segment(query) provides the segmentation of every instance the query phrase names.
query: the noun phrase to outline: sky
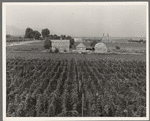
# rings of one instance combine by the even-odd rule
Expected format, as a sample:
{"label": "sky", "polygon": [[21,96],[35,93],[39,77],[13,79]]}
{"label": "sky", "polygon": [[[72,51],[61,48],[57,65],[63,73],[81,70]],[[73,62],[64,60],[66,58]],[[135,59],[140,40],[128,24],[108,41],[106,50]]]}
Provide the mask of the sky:
{"label": "sky", "polygon": [[105,36],[108,32],[110,36],[115,37],[145,37],[146,35],[146,4],[134,4],[136,5],[130,4],[131,5],[125,4],[102,4],[101,6],[100,1],[99,3],[93,4],[81,4],[83,3],[77,4],[74,3],[70,4],[61,4],[57,3],[53,4],[49,3],[49,4],[27,4],[24,3],[20,4],[15,4],[11,3],[6,5],[6,25],[12,25],[19,28],[24,29],[28,27],[32,28],[33,30],[37,30],[41,33],[42,29],[48,28],[49,29],[51,34],[63,35],[61,34],[69,35],[75,37],[101,37],[104,32]]}

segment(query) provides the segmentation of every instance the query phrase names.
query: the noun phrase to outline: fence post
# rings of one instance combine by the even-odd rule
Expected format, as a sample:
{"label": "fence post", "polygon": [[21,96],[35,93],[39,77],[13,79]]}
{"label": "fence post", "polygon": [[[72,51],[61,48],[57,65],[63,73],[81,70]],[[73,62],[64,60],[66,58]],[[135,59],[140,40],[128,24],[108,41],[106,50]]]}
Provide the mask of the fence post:
{"label": "fence post", "polygon": [[84,114],[84,94],[82,92],[82,118]]}

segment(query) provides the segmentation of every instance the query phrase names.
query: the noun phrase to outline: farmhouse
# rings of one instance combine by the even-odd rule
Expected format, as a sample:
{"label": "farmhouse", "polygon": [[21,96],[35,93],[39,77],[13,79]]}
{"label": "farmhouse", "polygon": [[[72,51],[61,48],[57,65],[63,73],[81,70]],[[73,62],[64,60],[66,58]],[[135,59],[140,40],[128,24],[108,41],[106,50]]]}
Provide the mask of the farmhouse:
{"label": "farmhouse", "polygon": [[52,44],[52,50],[55,50],[55,48],[58,48],[60,52],[63,52],[65,50],[69,51],[70,41],[71,40],[51,40]]}

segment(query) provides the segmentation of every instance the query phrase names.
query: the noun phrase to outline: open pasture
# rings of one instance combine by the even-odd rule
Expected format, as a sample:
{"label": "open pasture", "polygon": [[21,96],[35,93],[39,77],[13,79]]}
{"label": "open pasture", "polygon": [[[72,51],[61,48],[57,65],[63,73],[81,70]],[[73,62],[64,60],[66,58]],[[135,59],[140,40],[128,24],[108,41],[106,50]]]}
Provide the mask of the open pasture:
{"label": "open pasture", "polygon": [[40,41],[39,40],[35,41],[25,42],[16,43],[12,43],[14,44],[10,43],[11,45],[6,46],[6,51],[33,51],[38,50],[36,51],[44,50],[43,43],[44,45],[44,41]]}
{"label": "open pasture", "polygon": [[130,50],[134,50],[137,51],[135,50],[140,51],[141,50],[142,51],[146,51],[146,44],[144,43],[105,43],[108,49],[108,50],[112,51],[112,50],[116,49],[115,46],[119,46],[121,48],[119,49],[128,50],[126,51]]}

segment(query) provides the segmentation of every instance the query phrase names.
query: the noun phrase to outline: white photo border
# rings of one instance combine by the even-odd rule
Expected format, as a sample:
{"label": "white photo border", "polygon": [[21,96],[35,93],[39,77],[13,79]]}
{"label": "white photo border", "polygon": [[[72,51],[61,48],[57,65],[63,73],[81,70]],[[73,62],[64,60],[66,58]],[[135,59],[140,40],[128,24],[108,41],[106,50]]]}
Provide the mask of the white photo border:
{"label": "white photo border", "polygon": [[[53,120],[51,121],[58,120],[149,120],[149,4],[150,3],[141,1],[135,2],[135,1],[133,2],[3,2],[2,5],[2,64],[3,90],[3,120],[6,121],[21,121],[19,120],[27,121],[25,120],[34,121],[46,121]],[[147,104],[146,113],[146,117],[6,117],[6,6],[8,5],[44,5],[83,5],[121,5],[145,5],[146,7],[146,45],[146,92],[147,90],[146,97],[146,106]]]}

